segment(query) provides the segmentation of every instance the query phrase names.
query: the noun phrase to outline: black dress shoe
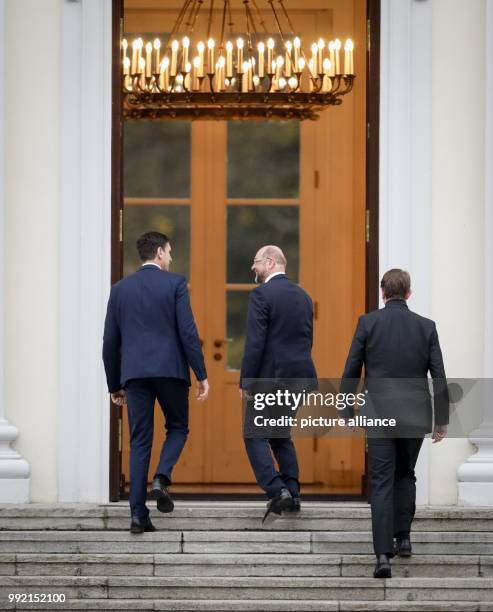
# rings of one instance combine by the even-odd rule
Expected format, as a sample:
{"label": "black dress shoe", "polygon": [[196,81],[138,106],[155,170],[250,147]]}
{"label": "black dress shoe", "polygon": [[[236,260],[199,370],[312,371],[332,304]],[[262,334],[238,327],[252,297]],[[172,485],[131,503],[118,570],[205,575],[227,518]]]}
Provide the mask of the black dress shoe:
{"label": "black dress shoe", "polygon": [[155,477],[152,484],[151,492],[155,493],[157,497],[157,508],[160,512],[167,513],[172,512],[174,508],[174,503],[169,493],[167,488],[163,482],[159,477]]}
{"label": "black dress shoe", "polygon": [[292,497],[292,502],[290,507],[286,508],[286,512],[296,513],[300,512],[301,508],[301,504],[299,495],[295,497]]}
{"label": "black dress shoe", "polygon": [[409,538],[404,538],[402,539],[397,539],[395,545],[394,551],[397,556],[404,558],[408,558],[412,556],[412,548],[411,543]]}
{"label": "black dress shoe", "polygon": [[377,561],[374,572],[374,578],[391,578],[391,567],[389,559],[386,554],[377,555]]}
{"label": "black dress shoe", "polygon": [[263,518],[262,523],[264,523],[269,515],[272,513],[276,515],[281,516],[283,511],[287,510],[291,505],[292,507],[293,499],[288,489],[282,488],[279,494],[268,501],[266,512]]}
{"label": "black dress shoe", "polygon": [[131,521],[130,532],[134,534],[140,534],[144,532],[152,532],[156,531],[156,529],[150,520],[149,515],[144,521],[135,516],[132,516]]}

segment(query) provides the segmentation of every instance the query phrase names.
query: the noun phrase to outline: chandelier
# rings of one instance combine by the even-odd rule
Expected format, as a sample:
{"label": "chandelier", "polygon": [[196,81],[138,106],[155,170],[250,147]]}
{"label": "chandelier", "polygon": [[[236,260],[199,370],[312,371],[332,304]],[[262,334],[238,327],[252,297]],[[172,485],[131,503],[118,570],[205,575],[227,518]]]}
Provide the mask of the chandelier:
{"label": "chandelier", "polygon": [[[296,32],[283,0],[278,0],[277,10],[273,0],[266,0],[268,12],[272,14],[276,32],[268,32],[264,14],[255,0],[243,0],[245,23],[241,35],[232,33],[237,29],[232,19],[231,0],[223,0],[218,36],[214,38],[214,0],[209,0],[209,7],[203,8],[205,0],[185,0],[165,45],[159,38],[146,42],[139,37],[129,45],[127,39],[122,40],[123,92],[123,112],[125,118],[166,119],[317,119],[319,112],[331,105],[341,105],[343,96],[351,91],[354,82],[353,43],[349,38],[345,43],[342,56],[342,45],[339,39],[326,42],[322,37],[307,48]],[[206,35],[198,38],[196,34],[201,17],[204,17],[201,30]]]}

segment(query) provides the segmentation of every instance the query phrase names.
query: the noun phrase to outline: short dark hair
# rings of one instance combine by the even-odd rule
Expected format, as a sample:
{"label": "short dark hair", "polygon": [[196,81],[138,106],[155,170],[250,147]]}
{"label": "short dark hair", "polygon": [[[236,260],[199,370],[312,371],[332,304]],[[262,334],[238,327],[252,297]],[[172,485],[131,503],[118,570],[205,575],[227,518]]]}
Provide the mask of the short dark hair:
{"label": "short dark hair", "polygon": [[136,244],[140,258],[143,262],[151,260],[156,257],[158,248],[162,246],[163,250],[169,242],[169,238],[164,234],[154,231],[147,232],[140,236]]}
{"label": "short dark hair", "polygon": [[391,269],[384,274],[381,281],[381,287],[384,293],[384,297],[387,299],[405,299],[411,288],[411,281],[409,273],[407,271],[400,269]]}

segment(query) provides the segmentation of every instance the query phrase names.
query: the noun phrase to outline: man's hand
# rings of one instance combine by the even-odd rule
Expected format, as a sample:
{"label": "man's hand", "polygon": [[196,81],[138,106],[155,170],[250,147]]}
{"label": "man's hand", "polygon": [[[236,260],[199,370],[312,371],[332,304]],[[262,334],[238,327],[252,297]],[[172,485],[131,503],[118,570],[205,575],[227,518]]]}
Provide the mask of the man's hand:
{"label": "man's hand", "polygon": [[445,436],[446,436],[447,432],[447,425],[435,425],[433,431],[432,436],[433,444],[442,441]]}
{"label": "man's hand", "polygon": [[207,399],[209,391],[209,384],[207,379],[204,379],[204,380],[196,382],[196,399],[199,401],[203,401]]}
{"label": "man's hand", "polygon": [[110,394],[112,402],[116,405],[121,406],[122,406],[127,403],[126,402],[126,395],[125,391],[122,389],[120,390]]}

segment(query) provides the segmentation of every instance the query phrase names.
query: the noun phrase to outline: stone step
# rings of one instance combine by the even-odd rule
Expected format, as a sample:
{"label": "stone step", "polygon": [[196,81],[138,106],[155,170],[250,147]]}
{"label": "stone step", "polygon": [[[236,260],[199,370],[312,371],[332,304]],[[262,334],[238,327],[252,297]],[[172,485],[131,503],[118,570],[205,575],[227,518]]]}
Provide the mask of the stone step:
{"label": "stone step", "polygon": [[[167,531],[134,535],[126,531],[0,531],[0,553],[174,553],[231,554],[272,553],[273,549],[279,554],[372,554],[372,536],[370,532],[291,532],[253,531],[249,532],[235,531],[208,532],[194,531],[183,532]],[[493,533],[475,532],[413,532],[413,551],[417,554],[454,555],[493,555]]]}
{"label": "stone step", "polygon": [[170,599],[235,600],[271,600],[276,601],[280,598],[288,600],[357,601],[375,602],[396,601],[408,603],[412,601],[449,601],[492,602],[493,578],[395,578],[384,580],[356,577],[214,577],[71,577],[49,576],[42,577],[4,576],[0,585],[0,602],[8,601],[8,595],[18,593],[63,593],[67,599],[149,599],[156,600],[165,598]]}
{"label": "stone step", "polygon": [[[129,529],[129,511],[126,502],[105,505],[75,504],[52,505],[46,504],[0,505],[0,530],[116,530]],[[162,515],[155,509],[155,502],[150,502],[152,518],[158,528],[164,530],[190,531],[194,530],[205,531],[259,530],[265,506],[262,502],[178,502],[172,515]],[[294,517],[284,517],[264,529],[275,531],[365,531],[369,530],[370,510],[368,503],[358,502],[335,503],[331,502],[304,502],[302,512]],[[419,507],[413,527],[414,531],[493,531],[493,508],[475,507],[433,507]]]}
{"label": "stone step", "polygon": [[[280,576],[311,577],[317,576],[334,577],[367,577],[372,575],[375,560],[373,555],[356,555],[296,554],[286,555],[264,554],[117,554],[8,554],[0,554],[0,576],[131,576],[181,577],[192,576],[200,577],[213,576],[273,577]],[[409,559],[393,559],[392,570],[394,577],[482,577],[493,578],[493,556],[465,555],[417,555]]]}
{"label": "stone step", "polygon": [[[56,610],[60,612],[75,610],[136,611],[195,612],[277,612],[281,610],[287,612],[493,612],[493,604],[486,602],[462,601],[372,601],[368,601],[298,600],[235,600],[171,599],[151,600],[71,599],[63,604],[43,604],[43,610]],[[40,603],[24,603],[17,609],[28,610],[40,610]],[[7,603],[4,609],[15,609],[14,605]]]}

